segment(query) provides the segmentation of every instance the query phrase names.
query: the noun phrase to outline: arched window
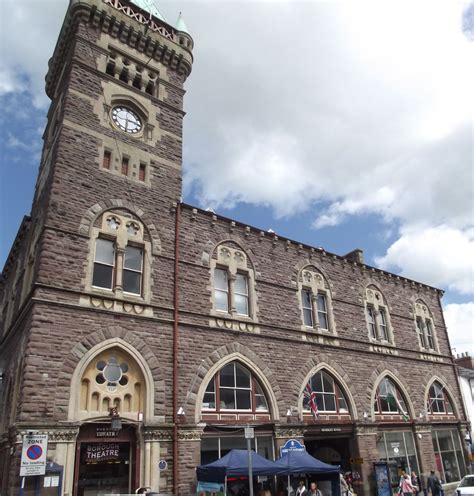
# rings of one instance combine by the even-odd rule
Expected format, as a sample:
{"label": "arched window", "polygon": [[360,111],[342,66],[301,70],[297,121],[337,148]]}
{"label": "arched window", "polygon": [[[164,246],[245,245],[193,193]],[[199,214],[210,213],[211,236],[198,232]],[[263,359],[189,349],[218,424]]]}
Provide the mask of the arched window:
{"label": "arched window", "polygon": [[308,266],[301,271],[298,280],[299,298],[302,316],[303,330],[312,330],[335,333],[335,328],[332,307],[331,295],[328,283],[321,273],[314,266]]}
{"label": "arched window", "polygon": [[238,362],[231,362],[218,371],[210,381],[206,389],[203,400],[202,410],[219,412],[228,411],[269,412],[268,402],[262,387],[254,375],[246,368]]}
{"label": "arched window", "polygon": [[[308,383],[312,393],[315,393],[315,400],[318,412],[319,413],[337,413],[348,414],[349,412],[347,401],[341,389],[334,379],[327,373],[323,371],[320,371],[313,375]],[[310,395],[305,394],[303,398],[303,412],[310,412]],[[305,391],[309,391],[308,386]]]}
{"label": "arched window", "polygon": [[380,414],[400,414],[408,419],[407,407],[404,399],[399,389],[392,380],[386,377],[380,383],[376,392],[374,404],[374,412]]}
{"label": "arched window", "polygon": [[434,329],[433,319],[430,311],[426,304],[422,300],[418,300],[415,305],[415,320],[416,328],[419,340],[420,348],[427,351],[437,351],[437,342]]}
{"label": "arched window", "polygon": [[438,382],[434,382],[429,389],[429,393],[427,409],[429,413],[436,414],[452,414],[454,413],[452,405],[444,387]]}
{"label": "arched window", "polygon": [[375,286],[371,285],[366,290],[365,300],[366,318],[369,336],[370,341],[391,344],[393,344],[393,332],[391,326],[387,303],[382,293]]}
{"label": "arched window", "polygon": [[145,383],[143,375],[137,363],[128,354],[117,348],[112,348],[101,353],[92,360],[87,367],[81,379],[80,392],[80,416],[83,418],[99,416],[108,416],[110,408],[116,407],[121,416],[130,417],[136,420],[138,412],[144,412],[145,402]]}
{"label": "arched window", "polygon": [[234,247],[227,245],[220,245],[216,251],[216,260],[214,257],[211,262],[211,273],[213,288],[213,311],[214,315],[233,317],[238,319],[242,318],[246,319],[250,318],[256,321],[256,304],[255,277],[253,268],[245,252],[238,247]]}

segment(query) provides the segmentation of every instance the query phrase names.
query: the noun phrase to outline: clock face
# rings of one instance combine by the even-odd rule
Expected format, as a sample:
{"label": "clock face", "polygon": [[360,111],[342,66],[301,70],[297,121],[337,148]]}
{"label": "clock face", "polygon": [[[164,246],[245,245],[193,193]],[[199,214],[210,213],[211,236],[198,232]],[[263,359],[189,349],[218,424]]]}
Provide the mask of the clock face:
{"label": "clock face", "polygon": [[114,123],[122,130],[128,133],[132,134],[136,134],[140,132],[142,128],[142,124],[141,120],[137,114],[133,111],[126,107],[120,106],[116,106],[112,111],[112,118]]}

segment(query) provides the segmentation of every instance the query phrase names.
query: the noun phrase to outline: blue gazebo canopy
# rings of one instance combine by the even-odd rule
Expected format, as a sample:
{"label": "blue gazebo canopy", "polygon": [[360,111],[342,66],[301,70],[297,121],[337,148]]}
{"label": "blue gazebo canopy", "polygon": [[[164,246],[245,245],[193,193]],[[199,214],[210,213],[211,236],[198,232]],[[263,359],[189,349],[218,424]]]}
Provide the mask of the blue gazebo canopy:
{"label": "blue gazebo canopy", "polygon": [[280,468],[280,470],[277,475],[304,474],[318,474],[332,476],[339,474],[340,468],[337,466],[327,464],[316,459],[305,451],[292,451],[290,450],[274,463]]}
{"label": "blue gazebo canopy", "polygon": [[[207,482],[223,482],[226,476],[248,476],[248,450],[243,450],[233,449],[223,457],[216,461],[209,464],[196,467],[198,481]],[[252,472],[254,476],[262,476],[275,475],[282,469],[271,461],[259,455],[252,450],[251,452],[252,466]]]}

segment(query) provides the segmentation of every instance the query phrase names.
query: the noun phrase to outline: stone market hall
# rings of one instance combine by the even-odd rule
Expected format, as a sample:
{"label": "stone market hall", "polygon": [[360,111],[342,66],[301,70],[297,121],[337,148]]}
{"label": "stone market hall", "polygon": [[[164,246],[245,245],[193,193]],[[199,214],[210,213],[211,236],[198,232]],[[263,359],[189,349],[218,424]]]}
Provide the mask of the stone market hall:
{"label": "stone market hall", "polygon": [[[255,427],[254,449],[269,460],[279,458],[279,448],[291,438],[301,442],[312,456],[352,472],[356,494],[374,494],[373,462],[390,460],[396,482],[400,470],[414,470],[425,476],[434,468],[447,483],[458,481],[466,472],[465,434],[468,427],[441,307],[441,290],[365,265],[360,249],[342,256],[297,242],[182,203],[182,141],[184,85],[192,70],[194,42],[181,18],[172,26],[146,0],[71,0],[46,76],[46,92],[51,100],[31,215],[24,217],[3,270],[1,281],[0,375],[0,493],[13,495],[58,494],[77,496],[132,492],[144,485],[161,494],[187,496],[196,492],[195,466],[221,458],[231,449],[245,447],[243,426]],[[20,478],[22,437],[29,433],[48,435],[46,475]],[[316,396],[318,417],[311,412],[304,392],[308,384]],[[60,479],[48,475],[48,466]]]}

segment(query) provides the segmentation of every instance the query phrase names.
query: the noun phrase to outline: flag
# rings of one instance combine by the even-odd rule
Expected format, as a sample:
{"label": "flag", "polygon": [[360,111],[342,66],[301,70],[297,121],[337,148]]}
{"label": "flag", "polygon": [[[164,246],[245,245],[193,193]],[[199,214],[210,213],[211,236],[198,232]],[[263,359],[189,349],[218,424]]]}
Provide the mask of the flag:
{"label": "flag", "polygon": [[395,390],[393,386],[389,382],[390,386],[390,390],[387,392],[386,399],[390,406],[394,409],[396,408],[402,416],[403,421],[407,422],[409,419],[409,415],[404,410],[398,398],[397,392]]}
{"label": "flag", "polygon": [[319,415],[319,414],[316,402],[316,394],[312,389],[310,383],[311,382],[308,382],[303,393],[305,398],[308,400],[308,405],[312,413],[315,420],[316,420]]}

